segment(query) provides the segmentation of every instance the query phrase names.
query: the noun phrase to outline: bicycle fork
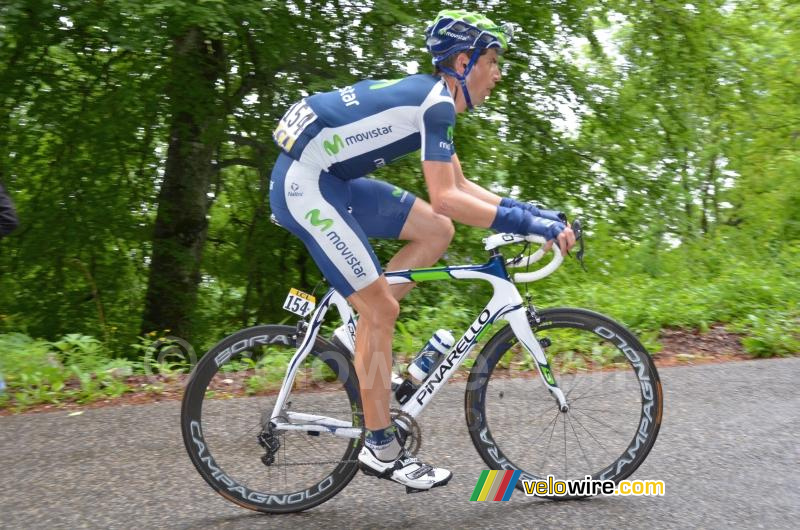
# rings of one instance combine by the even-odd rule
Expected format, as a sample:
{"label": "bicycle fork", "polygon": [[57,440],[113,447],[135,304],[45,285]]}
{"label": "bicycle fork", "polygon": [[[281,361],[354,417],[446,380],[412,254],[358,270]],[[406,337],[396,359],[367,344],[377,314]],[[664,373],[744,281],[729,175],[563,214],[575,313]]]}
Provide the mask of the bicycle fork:
{"label": "bicycle fork", "polygon": [[561,412],[565,413],[569,411],[569,406],[562,391],[558,386],[541,345],[532,332],[526,309],[519,308],[503,316],[511,326],[517,338],[528,351],[536,363],[540,375],[551,394],[555,399]]}

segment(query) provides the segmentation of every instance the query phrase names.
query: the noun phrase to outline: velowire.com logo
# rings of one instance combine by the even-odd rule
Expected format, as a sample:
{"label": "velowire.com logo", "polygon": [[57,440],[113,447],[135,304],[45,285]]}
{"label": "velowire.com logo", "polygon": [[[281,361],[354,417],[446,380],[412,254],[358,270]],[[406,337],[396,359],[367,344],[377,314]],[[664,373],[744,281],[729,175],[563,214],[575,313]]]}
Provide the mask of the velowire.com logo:
{"label": "velowire.com logo", "polygon": [[521,473],[520,470],[511,471],[511,470],[500,471],[494,470],[483,470],[481,475],[469,501],[509,501],[513,491]]}

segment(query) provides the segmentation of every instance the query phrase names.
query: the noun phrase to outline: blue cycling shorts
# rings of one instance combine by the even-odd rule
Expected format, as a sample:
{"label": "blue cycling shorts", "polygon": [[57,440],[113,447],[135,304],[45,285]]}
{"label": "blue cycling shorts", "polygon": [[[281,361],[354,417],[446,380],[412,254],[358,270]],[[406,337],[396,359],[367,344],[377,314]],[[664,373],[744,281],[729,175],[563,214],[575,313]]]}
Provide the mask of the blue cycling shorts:
{"label": "blue cycling shorts", "polygon": [[367,238],[398,239],[416,197],[407,191],[379,180],[363,177],[350,180],[342,180],[316,167],[295,160],[281,152],[272,171],[270,189],[270,207],[278,222],[302,240],[329,283],[346,297],[378,280],[382,269]]}

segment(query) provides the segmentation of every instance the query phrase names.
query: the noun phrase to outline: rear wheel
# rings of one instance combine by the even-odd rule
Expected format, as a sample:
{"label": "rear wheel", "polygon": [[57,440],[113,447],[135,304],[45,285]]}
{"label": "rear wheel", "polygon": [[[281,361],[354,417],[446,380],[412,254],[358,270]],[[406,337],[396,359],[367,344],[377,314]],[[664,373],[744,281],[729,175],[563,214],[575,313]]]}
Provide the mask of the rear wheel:
{"label": "rear wheel", "polygon": [[[183,398],[181,421],[184,443],[191,459],[200,474],[223,497],[243,507],[267,513],[295,512],[311,508],[333,497],[350,481],[356,472],[360,439],[336,436],[323,429],[314,432],[274,429],[276,420],[286,421],[292,412],[322,416],[358,427],[362,418],[357,378],[350,359],[320,337],[298,372],[292,392],[280,418],[271,418],[278,392],[288,361],[299,345],[295,327],[268,325],[242,330],[228,337],[212,348],[201,360],[192,373]],[[291,420],[308,425],[308,420]]]}
{"label": "rear wheel", "polygon": [[[611,480],[616,483],[631,475],[644,460],[655,442],[661,422],[663,398],[659,376],[649,354],[632,333],[611,319],[593,312],[577,309],[552,309],[539,312],[540,322],[531,322],[532,330],[544,349],[557,383],[566,396],[570,411],[563,414],[541,380],[532,358],[517,340],[510,326],[503,328],[486,345],[478,356],[470,374],[466,399],[466,415],[471,437],[478,452],[491,469],[521,470],[518,488],[522,490],[522,480],[546,480],[550,474],[556,480],[579,480],[589,476],[596,480]],[[562,499],[570,495],[552,498]]]}

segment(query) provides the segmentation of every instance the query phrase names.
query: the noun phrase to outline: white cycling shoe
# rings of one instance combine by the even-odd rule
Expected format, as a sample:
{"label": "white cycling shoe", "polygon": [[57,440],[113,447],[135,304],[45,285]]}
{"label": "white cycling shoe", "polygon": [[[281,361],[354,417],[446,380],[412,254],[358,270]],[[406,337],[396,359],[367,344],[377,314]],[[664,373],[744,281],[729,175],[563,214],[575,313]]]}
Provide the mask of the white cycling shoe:
{"label": "white cycling shoe", "polygon": [[397,459],[388,462],[378,459],[370,449],[364,446],[359,454],[358,459],[360,468],[365,474],[391,480],[406,486],[407,493],[411,493],[430,490],[432,488],[446,485],[452,477],[452,473],[446,469],[436,468],[424,463],[403,449]]}

